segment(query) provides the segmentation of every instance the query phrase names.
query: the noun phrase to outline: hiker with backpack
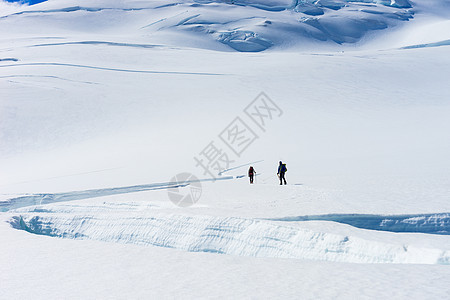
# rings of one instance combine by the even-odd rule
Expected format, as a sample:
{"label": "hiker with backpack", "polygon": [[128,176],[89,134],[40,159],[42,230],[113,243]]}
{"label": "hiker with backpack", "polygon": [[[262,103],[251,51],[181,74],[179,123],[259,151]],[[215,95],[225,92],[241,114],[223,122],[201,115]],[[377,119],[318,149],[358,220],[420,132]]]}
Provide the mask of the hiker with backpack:
{"label": "hiker with backpack", "polygon": [[248,175],[250,179],[250,184],[253,184],[253,180],[254,176],[256,173],[256,172],[252,166],[251,165],[248,171]]}
{"label": "hiker with backpack", "polygon": [[280,185],[282,185],[284,180],[284,184],[286,185],[287,183],[285,177],[285,173],[287,172],[287,168],[285,163],[284,165],[281,160],[279,163],[278,171],[277,174],[280,180]]}

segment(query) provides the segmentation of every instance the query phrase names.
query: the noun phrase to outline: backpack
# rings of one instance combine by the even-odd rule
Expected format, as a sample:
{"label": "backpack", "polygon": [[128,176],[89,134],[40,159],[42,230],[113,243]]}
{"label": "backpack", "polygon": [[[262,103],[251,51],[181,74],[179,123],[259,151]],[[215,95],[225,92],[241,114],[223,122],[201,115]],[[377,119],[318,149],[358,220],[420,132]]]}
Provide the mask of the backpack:
{"label": "backpack", "polygon": [[286,164],[282,164],[281,172],[287,172],[287,169]]}

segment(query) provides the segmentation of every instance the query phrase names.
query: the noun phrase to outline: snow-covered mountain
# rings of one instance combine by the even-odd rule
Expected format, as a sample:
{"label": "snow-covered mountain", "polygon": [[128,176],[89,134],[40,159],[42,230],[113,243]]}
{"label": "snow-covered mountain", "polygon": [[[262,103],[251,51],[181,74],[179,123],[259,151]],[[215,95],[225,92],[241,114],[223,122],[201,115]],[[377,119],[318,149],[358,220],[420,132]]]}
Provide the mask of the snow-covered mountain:
{"label": "snow-covered mountain", "polygon": [[134,35],[144,36],[151,40],[157,36],[163,39],[168,45],[201,47],[225,51],[229,48],[239,51],[262,51],[272,47],[279,48],[289,48],[314,42],[315,44],[352,43],[358,42],[367,34],[375,30],[384,30],[398,25],[413,18],[415,10],[408,0],[395,0],[391,1],[367,0],[363,1],[341,0],[293,1],[289,0],[269,1],[227,1],[193,0],[195,1],[51,1],[27,8],[18,9],[15,13],[3,14],[2,27],[9,26],[33,33],[33,29],[42,30],[39,25],[52,26],[52,33],[67,29],[86,33]]}
{"label": "snow-covered mountain", "polygon": [[[450,1],[373,0],[161,1],[51,0],[40,2],[0,2],[0,237],[0,298],[19,297],[45,299],[186,297],[190,298],[288,298],[319,299],[353,298],[446,299],[449,293],[450,231],[449,172],[450,90],[447,83],[450,72]],[[287,186],[280,186],[276,173],[279,160],[287,163]],[[256,184],[250,185],[246,177],[250,164],[256,169]]]}

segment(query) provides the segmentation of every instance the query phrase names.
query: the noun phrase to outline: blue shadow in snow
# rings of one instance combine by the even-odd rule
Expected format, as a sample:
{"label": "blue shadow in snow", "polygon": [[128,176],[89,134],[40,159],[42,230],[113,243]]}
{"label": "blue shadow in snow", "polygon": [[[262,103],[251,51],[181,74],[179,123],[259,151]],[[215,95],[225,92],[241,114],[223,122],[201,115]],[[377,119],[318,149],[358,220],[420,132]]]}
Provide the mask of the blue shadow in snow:
{"label": "blue shadow in snow", "polygon": [[14,3],[18,3],[32,5],[41,3],[46,1],[48,0],[4,0],[7,2]]}
{"label": "blue shadow in snow", "polygon": [[395,232],[425,233],[429,234],[450,235],[450,213],[436,213],[432,214],[420,214],[398,215],[381,215],[359,214],[334,214],[322,215],[296,216],[270,219],[268,220],[277,221],[293,222],[300,221],[329,221],[347,224],[359,228],[373,230]]}

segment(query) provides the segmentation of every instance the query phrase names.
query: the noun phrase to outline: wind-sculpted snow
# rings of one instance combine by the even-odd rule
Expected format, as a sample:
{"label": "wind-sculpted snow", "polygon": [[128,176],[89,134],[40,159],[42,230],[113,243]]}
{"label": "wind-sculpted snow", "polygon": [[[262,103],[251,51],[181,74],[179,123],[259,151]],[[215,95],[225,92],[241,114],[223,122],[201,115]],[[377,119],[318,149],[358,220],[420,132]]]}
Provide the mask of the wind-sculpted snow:
{"label": "wind-sculpted snow", "polygon": [[291,222],[302,221],[329,221],[343,223],[356,227],[366,229],[386,231],[397,232],[418,232],[423,233],[449,235],[450,233],[450,213],[441,213],[437,214],[398,215],[392,215],[388,216],[378,215],[348,214],[340,214],[318,215],[303,216],[279,218],[270,220]]}
{"label": "wind-sculpted snow", "polygon": [[[363,1],[369,4],[356,3],[349,1],[336,1],[320,0],[318,1],[232,1],[238,8],[226,8],[230,12],[230,16],[219,15],[211,5],[206,6],[205,4],[219,3],[230,3],[223,1],[195,1],[204,4],[196,7],[195,13],[191,13],[191,9],[184,14],[182,20],[172,24],[179,16],[165,18],[154,24],[154,30],[169,29],[176,29],[190,30],[211,35],[217,40],[236,50],[246,52],[262,51],[274,45],[281,45],[295,41],[304,41],[312,38],[321,41],[333,41],[337,43],[351,43],[359,41],[368,31],[384,29],[394,25],[396,20],[408,21],[413,15],[409,9],[410,5],[408,1],[378,1],[380,5],[375,1]],[[231,12],[246,16],[241,18],[236,18]],[[222,4],[217,8],[223,8]]]}
{"label": "wind-sculpted snow", "polygon": [[450,260],[450,253],[446,250],[422,248],[367,240],[355,237],[314,231],[297,227],[282,225],[278,222],[231,217],[219,217],[200,215],[191,216],[161,212],[152,207],[114,206],[106,204],[102,206],[91,206],[61,205],[36,207],[20,210],[20,215],[15,216],[10,222],[14,228],[25,230],[34,234],[73,239],[89,239],[109,242],[155,246],[178,249],[193,252],[207,252],[243,256],[288,258],[360,263],[403,263],[426,264],[448,264]]}
{"label": "wind-sculpted snow", "polygon": [[[114,4],[105,1],[104,6],[99,6],[99,2],[91,5],[79,5],[57,8],[54,3],[46,9],[48,3],[41,4],[37,10],[32,6],[12,14],[0,17],[0,25],[5,24],[12,26],[26,26],[28,20],[25,16],[33,16],[33,27],[57,25],[70,28],[77,23],[76,31],[84,31],[100,33],[112,30],[120,32],[123,28],[134,30],[137,35],[148,35],[164,33],[182,33],[183,38],[169,39],[178,46],[193,45],[188,41],[195,37],[199,37],[205,42],[195,42],[196,47],[210,48],[212,39],[238,51],[247,52],[263,51],[272,47],[289,47],[313,41],[332,42],[340,44],[357,42],[368,32],[396,26],[399,22],[410,20],[413,16],[412,4],[407,0],[308,0],[224,1],[195,0],[191,1],[148,2],[140,1],[130,3]],[[98,26],[100,19],[107,20]],[[216,50],[224,50],[218,44]],[[96,26],[89,26],[90,22]]]}
{"label": "wind-sculpted snow", "polygon": [[236,5],[256,7],[257,8],[272,11],[276,11],[312,5],[319,7],[334,9],[339,9],[343,7],[349,3],[354,2],[374,4],[379,4],[387,6],[396,7],[407,8],[412,7],[408,0],[237,0],[233,1],[227,0],[218,1],[208,0],[194,0],[194,2],[201,3],[230,3]]}
{"label": "wind-sculpted snow", "polygon": [[235,31],[233,32],[228,32],[220,33],[217,39],[221,42],[225,44],[238,51],[247,52],[256,52],[265,50],[274,44],[270,41],[260,37],[253,32],[249,31]]}

